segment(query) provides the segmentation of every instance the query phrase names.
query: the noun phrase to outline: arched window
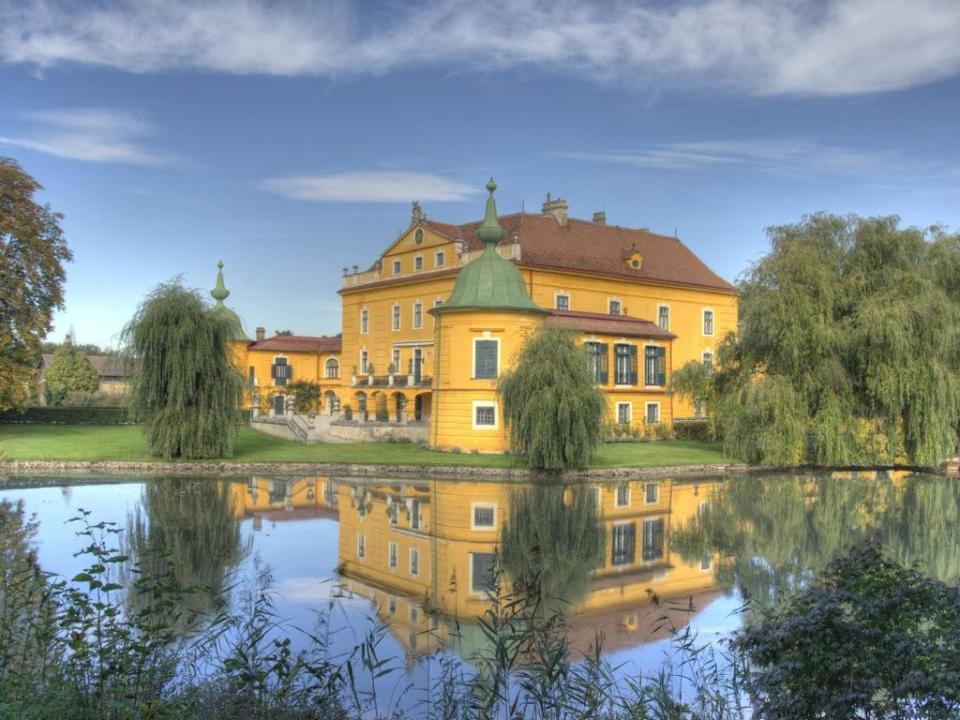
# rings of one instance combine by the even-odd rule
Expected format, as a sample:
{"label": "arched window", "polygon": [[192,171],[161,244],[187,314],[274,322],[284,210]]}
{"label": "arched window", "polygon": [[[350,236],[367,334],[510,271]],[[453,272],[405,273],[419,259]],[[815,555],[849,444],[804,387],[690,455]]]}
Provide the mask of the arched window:
{"label": "arched window", "polygon": [[327,360],[325,366],[327,379],[334,379],[338,378],[339,374],[339,365],[337,360],[333,358]]}

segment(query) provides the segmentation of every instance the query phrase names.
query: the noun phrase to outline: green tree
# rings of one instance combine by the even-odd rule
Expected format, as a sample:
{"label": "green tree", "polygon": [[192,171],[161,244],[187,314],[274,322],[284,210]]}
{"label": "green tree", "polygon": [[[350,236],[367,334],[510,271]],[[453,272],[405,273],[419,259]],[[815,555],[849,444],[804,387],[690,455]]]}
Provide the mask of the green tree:
{"label": "green tree", "polygon": [[45,379],[49,402],[53,405],[59,405],[68,393],[95,393],[99,387],[99,375],[82,351],[72,343],[69,336],[65,341],[55,352],[49,368],[46,372]]}
{"label": "green tree", "polygon": [[289,383],[286,387],[286,394],[293,397],[293,402],[294,412],[298,414],[306,414],[317,411],[321,395],[321,388],[319,384],[305,380],[296,380]]}
{"label": "green tree", "polygon": [[[128,516],[126,541],[132,567],[137,567],[138,574],[128,579],[133,586],[138,576],[162,577],[169,567],[171,584],[181,592],[174,596],[176,602],[170,620],[179,631],[189,630],[200,619],[209,619],[227,609],[229,597],[227,578],[249,552],[252,541],[242,541],[239,519],[234,511],[230,482],[171,477],[152,479],[146,483],[141,506]],[[132,586],[128,592],[128,603],[135,607],[150,599],[139,597]]]}
{"label": "green tree", "polygon": [[588,369],[588,362],[584,349],[577,346],[575,335],[568,331],[543,325],[525,341],[515,368],[503,376],[498,387],[512,448],[525,454],[531,467],[556,471],[584,467],[601,441],[603,417],[606,404],[602,392],[596,387]]}
{"label": "green tree", "polygon": [[186,289],[176,280],[159,286],[148,295],[124,331],[124,339],[130,353],[138,360],[139,370],[133,379],[131,390],[131,412],[144,422],[148,448],[151,454],[165,458],[209,458],[232,456],[234,435],[238,426],[243,379],[231,362],[228,345],[231,334],[230,322],[210,310],[199,292]]}
{"label": "green tree", "polygon": [[525,598],[562,612],[584,597],[592,572],[602,564],[605,545],[605,536],[599,520],[596,495],[591,488],[541,484],[513,492],[510,497],[508,521],[503,528],[501,538],[501,562],[504,570]]}
{"label": "green tree", "polygon": [[59,224],[63,216],[36,202],[34,195],[43,188],[12,159],[0,157],[0,411],[25,408],[35,388],[35,370],[40,358],[40,343],[50,329],[53,311],[63,307],[64,263],[72,259]]}
{"label": "green tree", "polygon": [[810,216],[798,224],[769,228],[772,251],[749,270],[741,284],[740,329],[733,351],[720,356],[718,371],[708,383],[696,382],[688,368],[681,369],[677,391],[688,397],[702,395],[715,400],[718,428],[728,454],[753,462],[792,464],[801,461],[830,466],[897,462],[933,466],[956,452],[960,398],[960,240],[935,229],[901,228],[897,217],[865,218],[821,215]]}
{"label": "green tree", "polygon": [[734,648],[747,657],[745,685],[752,698],[758,718],[824,718],[957,718],[960,701],[960,588],[949,586],[884,556],[876,544],[867,543],[834,560],[809,587],[777,609],[765,611],[760,622],[743,629],[734,640]]}

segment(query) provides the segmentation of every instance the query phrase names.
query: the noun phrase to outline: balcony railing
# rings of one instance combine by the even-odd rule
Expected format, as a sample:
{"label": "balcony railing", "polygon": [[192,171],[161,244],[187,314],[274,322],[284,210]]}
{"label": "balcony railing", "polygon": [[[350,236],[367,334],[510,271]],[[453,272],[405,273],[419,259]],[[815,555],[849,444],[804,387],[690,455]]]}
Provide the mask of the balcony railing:
{"label": "balcony railing", "polygon": [[[408,272],[399,276],[376,269],[366,271],[345,272],[343,276],[343,288],[354,287],[374,283],[381,280],[397,278],[411,278],[416,276],[435,272],[431,270]],[[521,247],[519,243],[510,243],[496,247],[498,252],[503,258],[520,261],[521,257]],[[457,258],[460,266],[465,265],[479,257],[484,252],[483,248],[469,252],[461,253]]]}
{"label": "balcony railing", "polygon": [[378,388],[391,387],[403,388],[404,387],[430,387],[432,383],[432,377],[423,375],[419,376],[413,374],[395,374],[391,375],[356,375],[352,376],[352,386],[357,388],[370,387]]}

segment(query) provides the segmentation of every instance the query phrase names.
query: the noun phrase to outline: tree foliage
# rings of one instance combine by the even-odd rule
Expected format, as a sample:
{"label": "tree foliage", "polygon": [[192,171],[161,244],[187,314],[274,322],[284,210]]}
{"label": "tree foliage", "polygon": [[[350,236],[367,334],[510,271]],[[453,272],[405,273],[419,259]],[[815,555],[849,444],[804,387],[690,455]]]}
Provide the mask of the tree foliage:
{"label": "tree foliage", "polygon": [[823,571],[833,558],[848,548],[870,539],[879,542],[887,555],[906,565],[919,563],[925,572],[946,583],[956,584],[960,577],[960,485],[931,474],[892,478],[888,472],[870,473],[851,478],[829,474],[769,476],[747,475],[726,480],[711,493],[708,507],[671,533],[670,547],[688,563],[697,563],[704,557],[715,557],[716,586],[727,591],[738,588],[755,609],[774,606],[806,586],[814,574]]}
{"label": "tree foliage", "polygon": [[601,440],[605,401],[602,392],[597,389],[589,372],[587,358],[583,348],[577,346],[574,335],[568,331],[543,325],[525,341],[514,369],[502,377],[498,388],[513,450],[524,453],[531,467],[553,470],[584,467]]}
{"label": "tree foliage", "polygon": [[124,331],[124,339],[131,354],[137,358],[140,369],[133,379],[131,390],[131,411],[144,422],[149,451],[154,455],[166,458],[215,458],[232,456],[234,434],[238,423],[243,380],[229,358],[230,324],[210,310],[199,292],[187,290],[177,280],[159,286],[148,295]]}
{"label": "tree foliage", "polygon": [[99,387],[99,375],[84,353],[77,347],[73,345],[69,337],[55,352],[50,365],[45,374],[45,380],[48,399],[52,405],[59,405],[68,393],[95,393]]}
{"label": "tree foliage", "polygon": [[308,380],[296,380],[288,383],[286,387],[286,394],[293,397],[294,412],[297,414],[307,414],[318,410],[321,394],[321,388],[319,384]]}
{"label": "tree foliage", "polygon": [[40,358],[40,343],[50,329],[53,311],[63,307],[64,263],[72,259],[59,224],[63,216],[36,202],[34,195],[43,188],[12,159],[0,157],[0,411],[25,408],[32,393],[36,368]]}
{"label": "tree foliage", "polygon": [[718,427],[728,454],[753,462],[792,464],[798,461],[834,465],[904,462],[932,467],[956,452],[960,408],[960,240],[937,229],[901,228],[897,217],[865,218],[821,215],[810,216],[798,224],[769,228],[772,251],[748,271],[741,285],[740,334],[718,358],[718,369],[709,382],[697,384],[687,367],[678,372],[677,390],[690,398],[702,394],[715,402]]}
{"label": "tree foliage", "polygon": [[746,668],[746,686],[753,699],[758,717],[772,718],[955,718],[960,710],[960,591],[884,556],[876,544],[866,543],[835,559],[806,590],[792,598],[779,609],[766,611],[761,621],[742,630],[733,645],[750,660]]}
{"label": "tree foliage", "polygon": [[599,519],[595,492],[584,486],[567,487],[541,484],[511,493],[510,511],[501,536],[501,560],[503,568],[521,592],[528,598],[562,610],[583,598],[593,571],[602,565],[605,546],[605,536]]}

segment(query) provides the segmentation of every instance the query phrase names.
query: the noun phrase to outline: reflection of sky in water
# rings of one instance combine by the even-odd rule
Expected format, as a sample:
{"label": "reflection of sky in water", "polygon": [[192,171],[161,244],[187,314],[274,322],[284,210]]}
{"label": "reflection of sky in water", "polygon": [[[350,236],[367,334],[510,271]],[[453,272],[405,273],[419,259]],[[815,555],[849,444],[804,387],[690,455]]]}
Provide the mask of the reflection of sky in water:
{"label": "reflection of sky in water", "polygon": [[[276,614],[288,624],[295,647],[303,647],[308,640],[297,629],[310,632],[317,630],[317,613],[328,613],[329,648],[334,657],[345,658],[377,624],[377,609],[369,598],[344,593],[335,581],[339,557],[340,527],[333,517],[316,517],[279,522],[264,516],[257,531],[252,516],[238,520],[243,543],[252,538],[251,552],[243,559],[233,580],[232,602],[237,602],[242,587],[252,588],[257,566],[270,568],[273,578],[273,601]],[[76,533],[78,527],[67,522],[81,508],[91,511],[90,520],[116,522],[121,528],[141,503],[145,487],[144,482],[86,482],[71,485],[0,490],[0,499],[23,500],[27,515],[35,514],[42,524],[36,539],[42,568],[64,577],[71,577],[89,563],[87,558],[73,556],[82,544]],[[430,657],[409,663],[399,638],[386,631],[377,649],[381,658],[392,658],[398,671],[382,679],[377,687],[385,709],[401,697],[403,705],[423,701],[439,674],[439,661]],[[651,672],[658,667],[671,646],[667,639],[615,649],[608,657],[621,673]],[[705,643],[738,626],[732,611],[740,604],[734,598],[718,597],[692,618],[691,626]],[[368,678],[360,676],[360,689],[369,689]]]}

